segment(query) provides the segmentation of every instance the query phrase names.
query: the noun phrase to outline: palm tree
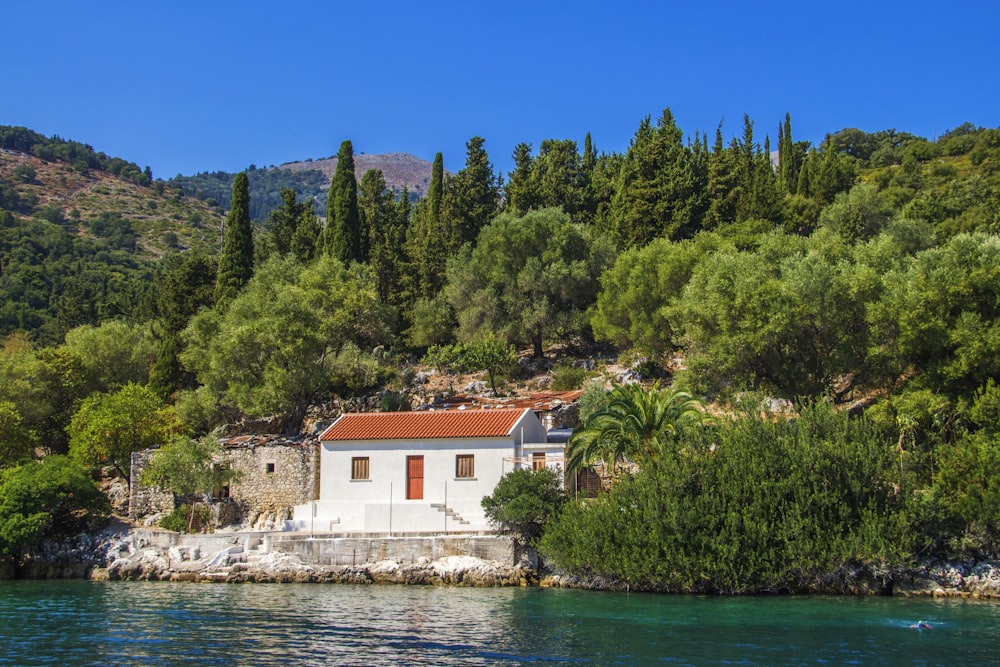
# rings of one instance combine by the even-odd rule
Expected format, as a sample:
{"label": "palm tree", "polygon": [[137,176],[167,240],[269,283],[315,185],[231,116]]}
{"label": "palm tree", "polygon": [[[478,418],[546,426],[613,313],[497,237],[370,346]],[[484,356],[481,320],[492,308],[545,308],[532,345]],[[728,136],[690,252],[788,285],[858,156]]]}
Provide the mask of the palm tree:
{"label": "palm tree", "polygon": [[688,392],[663,389],[657,384],[646,390],[637,384],[616,386],[612,391],[606,407],[588,417],[584,425],[571,436],[567,449],[567,471],[572,472],[583,466],[602,460],[611,468],[616,469],[624,460],[638,460],[655,458],[659,453],[663,436],[675,436],[686,425],[700,422],[703,415],[703,405]]}

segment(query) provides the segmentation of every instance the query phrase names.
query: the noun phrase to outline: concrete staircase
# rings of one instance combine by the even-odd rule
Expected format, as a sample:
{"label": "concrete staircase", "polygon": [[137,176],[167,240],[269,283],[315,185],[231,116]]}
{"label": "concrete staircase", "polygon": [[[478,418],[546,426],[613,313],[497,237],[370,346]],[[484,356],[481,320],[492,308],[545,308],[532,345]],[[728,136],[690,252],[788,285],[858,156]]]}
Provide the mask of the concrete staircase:
{"label": "concrete staircase", "polygon": [[443,513],[448,517],[454,520],[461,525],[468,525],[470,522],[466,520],[456,511],[442,503],[431,503],[430,506],[438,511]]}

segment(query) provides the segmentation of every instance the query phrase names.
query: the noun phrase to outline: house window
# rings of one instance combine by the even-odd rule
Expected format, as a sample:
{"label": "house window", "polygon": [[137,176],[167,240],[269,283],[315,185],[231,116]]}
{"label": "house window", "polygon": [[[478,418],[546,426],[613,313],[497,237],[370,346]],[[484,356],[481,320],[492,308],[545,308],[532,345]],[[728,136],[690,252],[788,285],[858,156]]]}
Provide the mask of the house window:
{"label": "house window", "polygon": [[474,463],[474,454],[460,454],[456,456],[456,478],[472,478],[475,476]]}
{"label": "house window", "polygon": [[369,480],[369,457],[352,457],[352,480]]}
{"label": "house window", "polygon": [[267,474],[273,474],[275,471],[275,463],[271,462],[267,462],[265,470]]}
{"label": "house window", "polygon": [[546,466],[546,456],[545,452],[534,452],[532,455],[532,469],[535,471],[543,470]]}

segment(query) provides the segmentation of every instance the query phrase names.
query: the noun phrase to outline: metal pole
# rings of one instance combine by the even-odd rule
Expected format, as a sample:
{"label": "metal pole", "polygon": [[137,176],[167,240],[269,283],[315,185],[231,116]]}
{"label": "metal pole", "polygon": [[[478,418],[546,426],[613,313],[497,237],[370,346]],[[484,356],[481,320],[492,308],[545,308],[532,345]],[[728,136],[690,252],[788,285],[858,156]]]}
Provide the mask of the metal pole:
{"label": "metal pole", "polygon": [[391,538],[392,530],[392,490],[393,486],[391,481],[390,483],[389,512],[389,521],[388,534]]}
{"label": "metal pole", "polygon": [[447,533],[448,531],[448,527],[447,522],[448,516],[447,514],[448,510],[447,497],[448,499],[447,490],[447,482],[445,479],[444,486],[444,532]]}

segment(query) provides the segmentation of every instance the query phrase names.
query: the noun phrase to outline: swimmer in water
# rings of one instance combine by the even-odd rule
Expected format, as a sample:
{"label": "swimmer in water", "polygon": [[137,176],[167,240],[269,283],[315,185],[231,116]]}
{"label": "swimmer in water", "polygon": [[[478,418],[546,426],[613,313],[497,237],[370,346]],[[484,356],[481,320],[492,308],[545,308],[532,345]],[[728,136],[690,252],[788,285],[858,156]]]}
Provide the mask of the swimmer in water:
{"label": "swimmer in water", "polygon": [[915,629],[931,629],[933,626],[930,624],[921,620],[914,624],[912,624],[908,627]]}

